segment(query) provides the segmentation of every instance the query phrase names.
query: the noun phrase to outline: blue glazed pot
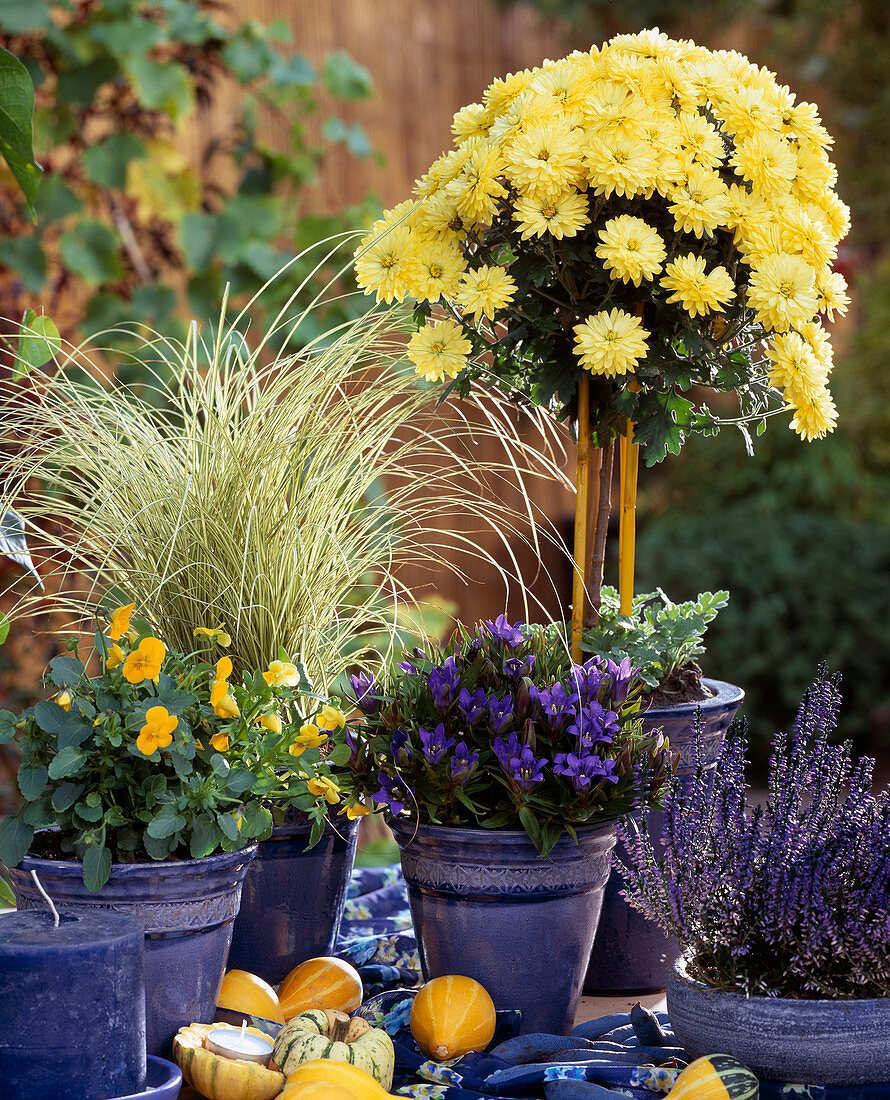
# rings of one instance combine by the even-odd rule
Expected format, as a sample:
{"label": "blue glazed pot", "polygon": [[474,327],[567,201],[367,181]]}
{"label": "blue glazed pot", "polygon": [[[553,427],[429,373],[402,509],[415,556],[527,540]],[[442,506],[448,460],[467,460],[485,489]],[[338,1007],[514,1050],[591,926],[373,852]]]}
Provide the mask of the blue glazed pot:
{"label": "blue glazed pot", "polygon": [[248,870],[242,891],[240,912],[235,922],[228,964],[229,969],[243,969],[260,976],[271,984],[277,984],[296,966],[308,958],[331,955],[338,932],[355,857],[359,821],[341,819],[334,828],[329,825],[318,844],[306,852],[311,830],[311,823],[276,827],[270,838],[259,843],[256,857]]}
{"label": "blue glazed pot", "polygon": [[[681,946],[631,907],[620,895],[624,883],[620,873],[614,870],[607,885],[599,926],[584,985],[585,995],[651,992],[665,988],[668,970],[681,953]],[[708,700],[669,707],[650,708],[642,719],[646,731],[662,728],[668,739],[680,778],[691,781],[696,767],[696,743],[691,734],[697,708],[701,707],[704,725],[701,741],[706,768],[713,769],[727,730],[744,697],[743,689],[727,682],[705,679],[702,683],[715,694]],[[650,836],[661,837],[663,815],[658,811],[649,811],[646,818]],[[624,859],[620,844],[615,854]]]}
{"label": "blue glazed pot", "polygon": [[256,850],[256,844],[239,851],[190,860],[112,865],[110,878],[98,893],[90,893],[83,884],[81,863],[26,857],[18,867],[10,869],[18,909],[46,907],[29,873],[35,869],[43,886],[60,911],[86,907],[122,912],[143,919],[145,926],[146,1048],[148,1055],[163,1057],[169,1054],[172,1040],[179,1028],[190,1023],[212,1021],[229,948],[233,923],[239,907],[242,881]]}
{"label": "blue glazed pot", "polygon": [[719,991],[689,978],[682,960],[668,973],[667,1004],[670,1021],[679,1044],[685,1048],[691,1059],[716,1051],[730,1054],[749,1067],[761,1080],[797,1084],[827,1086],[850,1086],[890,1081],[890,997],[875,999],[808,1000],[753,996]]}
{"label": "blue glazed pot", "polygon": [[521,1032],[567,1033],[573,1025],[609,872],[609,858],[616,839],[614,825],[578,828],[579,844],[563,835],[546,860],[538,854],[525,832],[442,827],[397,820],[391,825],[399,846],[424,979],[456,973],[478,980],[493,997],[496,1009],[519,1009],[522,1013]]}

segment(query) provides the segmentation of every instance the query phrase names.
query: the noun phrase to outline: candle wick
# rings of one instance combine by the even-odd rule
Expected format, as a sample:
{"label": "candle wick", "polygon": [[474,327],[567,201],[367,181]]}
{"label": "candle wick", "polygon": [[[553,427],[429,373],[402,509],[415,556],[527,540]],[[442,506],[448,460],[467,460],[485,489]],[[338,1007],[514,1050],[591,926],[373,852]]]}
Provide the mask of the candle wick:
{"label": "candle wick", "polygon": [[247,1023],[246,1019],[242,1019],[241,1035],[242,1043],[245,1037]]}
{"label": "candle wick", "polygon": [[48,905],[53,915],[54,921],[54,927],[58,928],[60,919],[59,914],[52,900],[40,882],[36,870],[32,869],[30,873],[36,885],[38,890]]}

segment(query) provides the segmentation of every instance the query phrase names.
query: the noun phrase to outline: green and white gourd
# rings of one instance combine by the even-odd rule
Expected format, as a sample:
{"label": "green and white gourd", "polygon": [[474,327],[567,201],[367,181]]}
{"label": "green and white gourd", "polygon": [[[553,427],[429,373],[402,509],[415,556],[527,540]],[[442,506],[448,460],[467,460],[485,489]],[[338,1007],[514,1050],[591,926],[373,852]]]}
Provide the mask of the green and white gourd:
{"label": "green and white gourd", "polygon": [[301,1063],[322,1059],[348,1063],[359,1067],[376,1079],[384,1090],[388,1091],[392,1084],[395,1056],[392,1041],[384,1030],[372,1027],[366,1020],[356,1017],[352,1018],[339,1011],[315,1009],[306,1011],[292,1018],[280,1030],[275,1040],[272,1062],[285,1075],[292,1073]]}

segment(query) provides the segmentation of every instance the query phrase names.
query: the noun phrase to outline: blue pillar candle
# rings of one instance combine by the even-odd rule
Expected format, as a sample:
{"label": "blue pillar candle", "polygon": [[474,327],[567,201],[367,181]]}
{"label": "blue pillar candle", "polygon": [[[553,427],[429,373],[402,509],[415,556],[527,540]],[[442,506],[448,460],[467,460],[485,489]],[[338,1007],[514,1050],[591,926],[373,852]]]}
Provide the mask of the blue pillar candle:
{"label": "blue pillar candle", "polygon": [[134,917],[109,911],[62,912],[57,928],[49,910],[24,910],[0,916],[0,1081],[3,1095],[38,1100],[104,1100],[144,1091],[146,1070],[144,970],[144,922]]}

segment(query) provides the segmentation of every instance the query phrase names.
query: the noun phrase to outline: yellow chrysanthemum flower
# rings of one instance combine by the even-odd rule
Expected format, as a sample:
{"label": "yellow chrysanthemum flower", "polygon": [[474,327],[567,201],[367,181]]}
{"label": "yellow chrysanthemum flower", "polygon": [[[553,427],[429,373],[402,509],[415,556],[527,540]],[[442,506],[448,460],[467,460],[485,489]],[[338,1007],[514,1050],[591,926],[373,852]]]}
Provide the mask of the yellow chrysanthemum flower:
{"label": "yellow chrysanthemum flower", "polygon": [[135,685],[146,680],[157,681],[166,655],[166,648],[160,640],[153,637],[147,637],[140,642],[136,650],[132,652],[127,656],[123,666],[123,676],[130,683]]}
{"label": "yellow chrysanthemum flower", "polygon": [[723,162],[725,155],[723,140],[718,130],[703,116],[696,111],[681,111],[677,117],[677,132],[681,147],[685,155],[693,162],[708,168],[716,168]]}
{"label": "yellow chrysanthemum flower", "polygon": [[135,608],[135,601],[128,604],[117,607],[112,613],[110,625],[108,631],[108,637],[114,641],[118,641],[128,632],[132,613]]}
{"label": "yellow chrysanthemum flower", "polygon": [[522,240],[535,236],[542,237],[546,232],[557,239],[574,236],[589,223],[587,195],[572,190],[553,199],[527,198],[518,198],[515,203],[513,216],[518,225]]}
{"label": "yellow chrysanthemum flower", "polygon": [[612,278],[627,283],[631,282],[638,287],[643,279],[650,280],[659,272],[666,257],[665,246],[659,234],[643,220],[629,215],[621,215],[608,221],[604,229],[597,234],[601,242],[595,251]]}
{"label": "yellow chrysanthemum flower", "polygon": [[115,641],[109,648],[107,656],[105,660],[105,667],[109,669],[113,669],[119,666],[125,660],[123,650]]}
{"label": "yellow chrysanthemum flower", "polygon": [[822,438],[836,427],[837,415],[835,403],[828,389],[824,388],[795,407],[795,414],[790,423],[790,427],[802,438],[809,442],[817,438]]}
{"label": "yellow chrysanthemum flower", "polygon": [[812,319],[817,311],[817,297],[815,289],[815,273],[802,257],[782,252],[766,258],[752,271],[747,292],[747,302],[755,311],[757,320],[777,332],[783,332],[793,325],[800,325]]}
{"label": "yellow chrysanthemum flower", "polygon": [[665,274],[659,282],[664,289],[674,292],[666,299],[667,303],[679,303],[693,317],[704,316],[710,312],[723,312],[724,306],[735,297],[735,285],[728,271],[722,266],[715,267],[709,273],[705,273],[705,258],[691,253],[665,264]]}
{"label": "yellow chrysanthemum flower", "polygon": [[268,670],[262,673],[266,683],[274,687],[281,686],[293,687],[298,685],[300,681],[300,670],[292,663],[275,660],[270,663]]}
{"label": "yellow chrysanthemum flower", "polygon": [[833,139],[822,123],[816,105],[803,101],[783,111],[782,127],[793,137],[803,144],[824,148],[833,144]]}
{"label": "yellow chrysanthemum flower", "polygon": [[407,349],[408,358],[415,364],[416,373],[429,381],[442,381],[453,378],[465,367],[469,353],[472,349],[470,342],[465,338],[459,325],[449,319],[432,323],[428,323],[410,338]]}
{"label": "yellow chrysanthemum flower", "polygon": [[826,380],[833,368],[833,354],[829,337],[822,326],[818,321],[811,321],[795,327],[795,329],[811,348],[824,372]]}
{"label": "yellow chrysanthemum flower", "polygon": [[781,237],[783,250],[801,255],[813,268],[818,270],[830,264],[836,256],[837,249],[828,237],[822,224],[811,217],[800,208],[783,213],[781,220]]}
{"label": "yellow chrysanthemum flower", "polygon": [[[731,134],[744,139],[759,133],[779,131],[781,124],[781,116],[777,107],[767,95],[764,89],[741,86],[729,89],[719,109],[719,113],[723,120],[727,131]],[[752,68],[748,63],[748,69]]]}
{"label": "yellow chrysanthemum flower", "polygon": [[568,57],[552,65],[536,75],[530,86],[536,94],[552,99],[561,112],[564,120],[573,126],[580,125],[584,120],[585,105],[591,84],[590,73]]}
{"label": "yellow chrysanthemum flower", "polygon": [[485,137],[490,126],[491,118],[488,110],[483,104],[473,103],[464,107],[453,116],[451,129],[458,143],[462,143],[473,137]]}
{"label": "yellow chrysanthemum flower", "polygon": [[443,243],[454,244],[458,243],[466,237],[468,227],[464,225],[458,207],[458,198],[446,186],[423,200],[418,206],[415,229],[415,241],[417,249],[411,285],[415,290],[422,284],[424,277],[423,261],[430,237]]}
{"label": "yellow chrysanthemum flower", "polygon": [[151,756],[156,749],[168,747],[172,742],[172,735],[178,725],[178,718],[174,715],[170,715],[165,707],[159,705],[148,708],[145,717],[145,723],[138,734],[136,744],[137,749],[146,756]]}
{"label": "yellow chrysanthemum flower", "polygon": [[230,634],[226,633],[221,623],[219,626],[210,628],[202,627],[195,628],[193,632],[193,636],[207,636],[212,642],[224,648],[231,646],[231,639]]}
{"label": "yellow chrysanthemum flower", "polygon": [[340,801],[340,788],[334,781],[324,776],[316,776],[307,782],[307,790],[317,797],[323,797],[328,804],[333,805]]}
{"label": "yellow chrysanthemum flower", "polygon": [[830,321],[834,320],[835,312],[842,316],[847,313],[850,300],[846,292],[846,282],[841,272],[832,272],[827,267],[817,271],[815,282],[818,312],[827,315]]}
{"label": "yellow chrysanthemum flower", "polygon": [[821,196],[835,188],[837,180],[837,171],[823,148],[811,145],[801,145],[796,150],[796,169],[792,182],[792,191],[800,200],[818,202]]}
{"label": "yellow chrysanthemum flower", "polygon": [[718,227],[725,224],[728,214],[728,197],[727,188],[717,173],[694,163],[688,170],[687,178],[671,191],[669,209],[674,216],[674,223],[676,232],[692,232],[698,239],[706,234],[710,235]]}
{"label": "yellow chrysanthemum flower", "polygon": [[787,403],[796,406],[811,399],[813,395],[825,388],[826,373],[810,345],[795,331],[775,335],[766,352],[771,362],[769,384],[782,390]]}
{"label": "yellow chrysanthemum flower", "polygon": [[621,134],[642,139],[653,114],[651,108],[626,85],[610,80],[601,80],[593,85],[584,107],[584,129],[590,136],[600,136]]}
{"label": "yellow chrysanthemum flower", "polygon": [[634,372],[636,364],[645,357],[648,347],[647,334],[639,319],[619,309],[599,312],[575,327],[574,351],[582,366],[595,375],[610,377]]}
{"label": "yellow chrysanthemum flower", "polygon": [[560,118],[530,126],[526,132],[517,136],[508,149],[504,150],[507,176],[523,196],[555,199],[575,185],[583,176],[581,131],[573,128]]}
{"label": "yellow chrysanthemum flower", "polygon": [[588,171],[590,184],[597,196],[612,196],[627,197],[648,192],[653,189],[660,161],[655,150],[646,142],[623,132],[593,137],[585,150],[584,161]]}
{"label": "yellow chrysanthemum flower", "polygon": [[448,192],[453,196],[462,221],[470,227],[490,222],[496,214],[499,200],[508,194],[498,178],[504,174],[504,162],[497,147],[479,139],[472,139],[473,148],[460,174],[447,185]]}
{"label": "yellow chrysanthemum flower", "polygon": [[453,297],[457,289],[461,275],[466,268],[466,263],[459,251],[442,241],[427,242],[418,249],[415,280],[411,289],[414,296],[419,300],[435,302],[444,297]]}
{"label": "yellow chrysanthemum flower", "polygon": [[366,294],[376,293],[377,301],[392,302],[400,300],[405,296],[414,278],[415,253],[413,239],[408,229],[402,225],[384,230],[378,237],[364,240],[357,253],[355,261],[356,280]]}
{"label": "yellow chrysanthemum flower", "polygon": [[758,132],[747,138],[737,142],[735,152],[729,159],[736,173],[751,183],[756,192],[767,198],[787,194],[798,171],[797,155],[791,145],[783,138],[769,132]]}
{"label": "yellow chrysanthemum flower", "polygon": [[669,36],[655,28],[647,28],[639,32],[631,34],[617,34],[609,42],[610,52],[624,52],[644,58],[653,59],[677,59],[682,56],[684,48],[682,43],[672,40]]}
{"label": "yellow chrysanthemum flower", "polygon": [[517,288],[515,280],[499,266],[483,265],[477,269],[466,272],[462,278],[455,299],[464,314],[472,314],[475,321],[479,322],[483,316],[492,320],[497,310],[501,309],[511,301]]}
{"label": "yellow chrysanthemum flower", "polygon": [[503,113],[517,96],[529,86],[534,77],[533,71],[527,69],[513,74],[509,74],[504,78],[495,80],[486,90],[483,96],[486,106],[493,115],[499,115]]}
{"label": "yellow chrysanthemum flower", "polygon": [[816,208],[820,211],[830,240],[837,243],[846,236],[850,228],[850,209],[834,192],[826,192],[815,201]]}

